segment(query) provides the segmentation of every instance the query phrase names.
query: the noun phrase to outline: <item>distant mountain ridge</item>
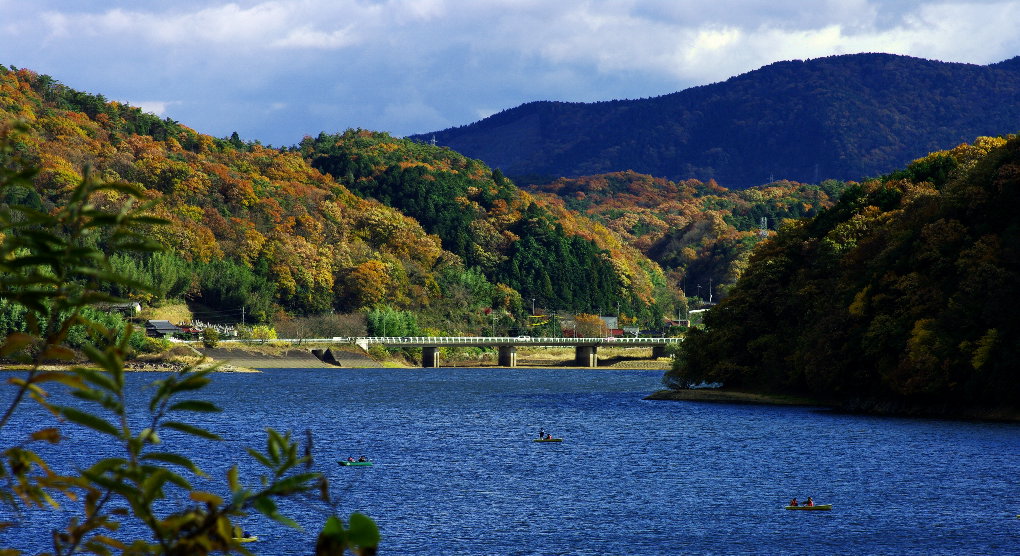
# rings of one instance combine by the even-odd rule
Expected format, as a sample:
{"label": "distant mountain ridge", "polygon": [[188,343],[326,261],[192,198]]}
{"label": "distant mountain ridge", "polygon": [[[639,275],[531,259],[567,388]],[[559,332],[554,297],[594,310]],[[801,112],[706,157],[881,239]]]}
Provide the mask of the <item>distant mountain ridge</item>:
{"label": "distant mountain ridge", "polygon": [[985,66],[935,61],[891,54],[856,54],[776,63],[720,82],[653,98],[592,103],[534,102],[509,109],[469,125],[413,136],[417,140],[432,139],[465,155],[482,160],[518,181],[537,183],[557,177],[572,177],[629,170],[673,180],[712,179],[729,188],[744,188],[781,179],[817,183],[825,179],[857,180],[890,172],[933,151],[950,148],[978,136],[1008,134],[1020,130],[1020,57]]}

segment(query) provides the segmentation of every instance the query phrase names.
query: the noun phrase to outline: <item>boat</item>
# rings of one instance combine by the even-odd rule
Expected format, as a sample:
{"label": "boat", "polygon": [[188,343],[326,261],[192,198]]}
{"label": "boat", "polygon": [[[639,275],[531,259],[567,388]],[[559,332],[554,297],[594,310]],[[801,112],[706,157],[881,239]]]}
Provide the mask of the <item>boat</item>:
{"label": "boat", "polygon": [[542,438],[538,439],[533,439],[534,442],[561,442],[564,440],[561,438]]}
{"label": "boat", "polygon": [[259,540],[258,536],[253,535],[245,537],[234,537],[233,540],[242,543],[248,543],[255,542]]}
{"label": "boat", "polygon": [[832,504],[816,505],[810,506],[803,505],[793,506],[785,506],[785,509],[790,510],[822,511],[827,511],[832,509]]}
{"label": "boat", "polygon": [[344,460],[340,460],[338,463],[343,466],[372,466],[374,462],[370,461],[355,461],[353,462]]}

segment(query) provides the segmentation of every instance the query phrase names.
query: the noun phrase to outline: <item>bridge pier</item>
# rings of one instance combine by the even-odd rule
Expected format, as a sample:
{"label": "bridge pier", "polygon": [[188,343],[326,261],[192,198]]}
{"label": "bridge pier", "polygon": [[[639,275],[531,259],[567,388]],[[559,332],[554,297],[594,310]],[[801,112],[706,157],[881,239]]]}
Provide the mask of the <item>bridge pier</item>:
{"label": "bridge pier", "polygon": [[499,346],[498,351],[498,365],[504,367],[516,367],[516,346]]}
{"label": "bridge pier", "polygon": [[664,345],[657,345],[652,347],[652,358],[658,358],[667,357],[666,346]]}
{"label": "bridge pier", "polygon": [[439,367],[439,347],[426,346],[422,348],[422,367],[425,368]]}
{"label": "bridge pier", "polygon": [[584,367],[597,367],[597,346],[591,345],[586,346],[577,346],[575,349],[575,364]]}

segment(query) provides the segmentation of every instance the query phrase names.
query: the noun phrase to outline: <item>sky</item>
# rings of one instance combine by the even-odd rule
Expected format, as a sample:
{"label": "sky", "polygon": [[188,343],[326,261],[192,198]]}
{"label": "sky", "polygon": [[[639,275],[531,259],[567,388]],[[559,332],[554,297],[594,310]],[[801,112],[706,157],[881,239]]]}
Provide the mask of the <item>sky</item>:
{"label": "sky", "polygon": [[0,64],[46,73],[69,87],[125,102],[220,138],[237,131],[243,139],[276,146],[294,146],[303,136],[362,128],[402,136],[464,125],[533,100],[588,102],[652,97],[720,81],[778,61],[863,52],[884,52],[952,62],[988,64],[1020,56],[1020,0],[711,0],[234,0],[0,0]]}

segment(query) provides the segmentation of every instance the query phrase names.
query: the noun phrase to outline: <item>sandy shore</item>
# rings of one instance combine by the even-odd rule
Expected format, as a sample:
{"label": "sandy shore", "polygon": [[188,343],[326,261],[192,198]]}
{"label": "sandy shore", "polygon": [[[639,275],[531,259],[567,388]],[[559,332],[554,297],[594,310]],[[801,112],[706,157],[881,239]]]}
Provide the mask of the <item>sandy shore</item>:
{"label": "sandy shore", "polygon": [[776,405],[812,406],[825,406],[826,404],[811,399],[792,396],[763,394],[747,392],[731,391],[705,388],[704,389],[670,390],[659,390],[644,398],[652,400],[691,401],[707,402]]}

